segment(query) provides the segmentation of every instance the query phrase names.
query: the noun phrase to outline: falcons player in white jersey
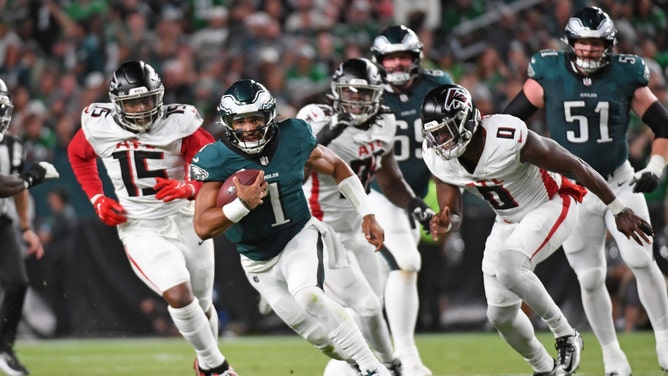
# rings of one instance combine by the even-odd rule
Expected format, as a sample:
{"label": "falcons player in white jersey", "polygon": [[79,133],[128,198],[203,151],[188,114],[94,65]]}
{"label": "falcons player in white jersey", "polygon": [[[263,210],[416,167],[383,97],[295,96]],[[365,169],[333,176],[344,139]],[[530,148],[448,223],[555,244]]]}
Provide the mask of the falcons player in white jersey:
{"label": "falcons player in white jersey", "polygon": [[[394,115],[379,103],[383,93],[381,72],[371,61],[361,58],[353,58],[341,64],[333,75],[331,84],[333,101],[332,106],[321,104],[309,104],[296,115],[309,122],[320,143],[326,145],[345,161],[359,177],[368,192],[371,181],[375,178],[384,193],[394,204],[405,209],[412,205],[418,205],[427,208],[423,201],[415,196],[409,185],[405,182],[394,158],[393,147],[396,128]],[[313,215],[333,227],[348,250],[353,253],[366,279],[380,301],[382,301],[385,288],[378,257],[359,231],[362,218],[357,215],[353,206],[342,197],[334,180],[327,175],[312,173],[304,186]],[[352,308],[367,304],[369,298],[359,293],[359,289],[344,279],[341,273],[330,273],[331,277],[326,280],[327,288],[343,300],[342,304]],[[369,316],[360,326],[375,329],[377,335],[379,330],[388,331],[382,317],[382,305],[373,322]],[[394,358],[393,352],[378,355],[395,374],[399,374],[399,359]],[[345,375],[349,372],[332,364],[327,367],[325,375]],[[380,253],[385,264],[396,264],[395,257],[384,247]]]}
{"label": "falcons player in white jersey", "polygon": [[[586,187],[603,201],[615,215],[616,229],[639,243],[650,242],[651,226],[627,208],[596,171],[553,141],[530,131],[521,119],[507,115],[492,115],[481,118],[467,90],[463,86],[449,84],[438,87],[428,93],[422,105],[421,114],[425,139],[423,146],[424,161],[436,179],[438,203],[441,210],[431,220],[430,229],[435,239],[460,226],[462,209],[461,187],[486,200],[498,216],[486,243],[482,265],[485,290],[488,307],[487,316],[507,343],[531,365],[535,375],[570,375],[578,369],[583,342],[581,336],[569,323],[533,271],[534,267],[553,253],[575,228],[579,203],[587,192]],[[522,300],[543,319],[556,338],[557,360],[553,358],[535,336],[531,322],[520,308]],[[581,185],[573,183],[560,174],[572,174]]]}
{"label": "falcons player in white jersey", "polygon": [[[164,88],[159,77],[151,66],[141,61],[129,61],[122,64],[114,73],[110,83],[109,95],[112,103],[94,103],[82,110],[81,127],[68,146],[69,159],[76,177],[92,203],[100,219],[107,225],[116,226],[131,266],[137,276],[149,287],[166,300],[170,316],[182,335],[195,349],[197,356],[194,367],[198,376],[220,375],[231,376],[237,375],[217,347],[218,317],[212,302],[214,275],[214,248],[212,240],[200,241],[193,228],[193,199],[201,184],[190,180],[187,172],[190,161],[202,147],[214,141],[213,137],[201,127],[203,121],[194,106],[182,104],[163,105]],[[119,201],[106,196],[97,169],[96,158],[101,158]]]}

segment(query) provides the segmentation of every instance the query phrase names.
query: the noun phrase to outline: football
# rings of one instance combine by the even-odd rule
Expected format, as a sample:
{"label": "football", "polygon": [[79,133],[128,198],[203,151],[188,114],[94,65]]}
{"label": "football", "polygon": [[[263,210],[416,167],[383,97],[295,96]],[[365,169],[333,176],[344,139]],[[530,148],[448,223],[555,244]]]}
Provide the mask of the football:
{"label": "football", "polygon": [[226,179],[219,190],[216,201],[217,207],[221,207],[231,202],[237,198],[236,191],[233,181],[233,177],[237,177],[242,185],[251,185],[255,180],[261,170],[255,169],[245,169],[236,172]]}

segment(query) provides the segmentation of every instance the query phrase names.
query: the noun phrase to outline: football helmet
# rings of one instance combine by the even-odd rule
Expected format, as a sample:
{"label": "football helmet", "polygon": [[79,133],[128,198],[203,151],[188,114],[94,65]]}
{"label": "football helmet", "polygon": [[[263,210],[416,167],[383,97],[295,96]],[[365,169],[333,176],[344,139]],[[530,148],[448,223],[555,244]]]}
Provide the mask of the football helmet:
{"label": "football helmet", "polygon": [[[230,141],[245,153],[250,154],[259,154],[275,134],[276,103],[275,99],[263,85],[251,79],[243,79],[234,83],[222,96],[217,110],[220,118],[227,131]],[[251,116],[263,116],[265,124],[252,131],[235,130],[233,123],[234,119],[250,117]],[[259,132],[259,137],[252,136],[255,140],[249,141],[245,140],[250,134]]]}
{"label": "football helmet", "polygon": [[[572,58],[577,67],[587,73],[592,73],[608,64],[615,44],[617,31],[611,18],[604,11],[597,7],[585,7],[573,15],[569,20],[565,28],[565,36],[562,40],[568,44],[572,53]],[[575,52],[574,45],[578,39],[591,38],[602,39],[606,45],[603,54],[600,58],[593,59],[591,58],[578,57]]]}
{"label": "football helmet", "polygon": [[5,82],[0,78],[0,141],[2,141],[4,137],[4,133],[9,127],[11,121],[14,108],[13,104],[9,96],[8,88]]}
{"label": "football helmet", "polygon": [[383,92],[381,71],[377,66],[367,59],[363,58],[352,58],[341,64],[339,66],[332,76],[331,89],[333,97],[333,108],[336,113],[348,113],[354,121],[354,126],[359,126],[365,123],[379,112],[380,108],[380,102]]}
{"label": "football helmet", "polygon": [[111,79],[109,89],[109,96],[116,109],[116,119],[125,127],[132,131],[139,132],[146,132],[163,114],[164,87],[159,76],[151,66],[141,61],[129,61],[122,64],[114,73]]}
{"label": "football helmet", "polygon": [[402,71],[392,72],[387,72],[385,80],[391,84],[396,86],[400,86],[404,85],[419,74],[421,64],[423,45],[414,31],[403,25],[397,25],[393,26],[389,26],[376,37],[371,48],[373,62],[377,63],[381,65],[383,60],[386,55],[397,52],[407,52],[413,55],[413,63]]}
{"label": "football helmet", "polygon": [[480,113],[474,104],[470,92],[462,86],[454,84],[446,84],[435,88],[428,92],[422,104],[421,111],[423,134],[430,148],[434,149],[435,153],[442,158],[448,160],[459,157],[464,152],[472,137],[481,119]]}

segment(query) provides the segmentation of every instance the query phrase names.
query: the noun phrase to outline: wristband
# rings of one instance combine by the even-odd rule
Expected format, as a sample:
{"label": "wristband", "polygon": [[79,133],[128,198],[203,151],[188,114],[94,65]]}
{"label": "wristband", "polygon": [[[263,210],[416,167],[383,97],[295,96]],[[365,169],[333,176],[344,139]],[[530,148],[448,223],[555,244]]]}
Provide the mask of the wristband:
{"label": "wristband", "polygon": [[625,205],[619,198],[615,198],[614,200],[607,205],[608,208],[614,216],[616,216],[620,214],[627,209]]}
{"label": "wristband", "polygon": [[657,177],[661,177],[666,163],[665,158],[660,155],[656,154],[652,155],[645,169],[650,171],[654,173]]}
{"label": "wristband", "polygon": [[24,233],[28,231],[32,230],[32,227],[30,226],[25,227],[21,228],[21,233]]}
{"label": "wristband", "polygon": [[362,217],[372,214],[374,214],[369,203],[367,201],[367,195],[359,179],[356,175],[353,175],[341,181],[338,185],[339,190],[351,203],[360,215]]}
{"label": "wristband", "polygon": [[448,233],[453,229],[453,223],[456,222],[461,222],[461,218],[459,215],[455,214],[451,214],[451,220],[445,232]]}
{"label": "wristband", "polygon": [[222,207],[222,210],[225,216],[231,221],[237,224],[243,217],[247,215],[250,211],[244,204],[240,198],[236,198],[236,199]]}

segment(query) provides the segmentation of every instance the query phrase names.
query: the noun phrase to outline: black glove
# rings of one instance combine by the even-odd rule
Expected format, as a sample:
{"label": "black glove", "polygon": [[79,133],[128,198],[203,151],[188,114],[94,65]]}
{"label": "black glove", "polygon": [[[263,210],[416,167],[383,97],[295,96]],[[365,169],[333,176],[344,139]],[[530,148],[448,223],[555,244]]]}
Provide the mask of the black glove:
{"label": "black glove", "polygon": [[663,156],[657,154],[651,156],[645,168],[636,172],[631,180],[630,185],[634,185],[633,192],[650,192],[654,190],[658,187],[666,162]]}
{"label": "black glove", "polygon": [[660,177],[653,172],[649,171],[639,171],[642,173],[636,175],[631,182],[631,185],[634,185],[633,192],[651,192],[655,190],[658,186],[660,182]]}
{"label": "black glove", "polygon": [[350,114],[346,113],[337,113],[332,116],[331,121],[329,125],[324,127],[316,135],[318,143],[322,145],[327,146],[332,140],[340,135],[346,127],[354,125],[354,120]]}
{"label": "black glove", "polygon": [[430,232],[430,223],[431,219],[435,213],[421,198],[415,197],[408,203],[408,210],[411,215],[420,223],[428,235]]}
{"label": "black glove", "polygon": [[29,169],[19,174],[19,178],[20,177],[27,182],[28,188],[39,184],[46,180],[47,180],[59,177],[59,174],[55,168],[52,164],[47,162],[42,161],[32,165]]}

